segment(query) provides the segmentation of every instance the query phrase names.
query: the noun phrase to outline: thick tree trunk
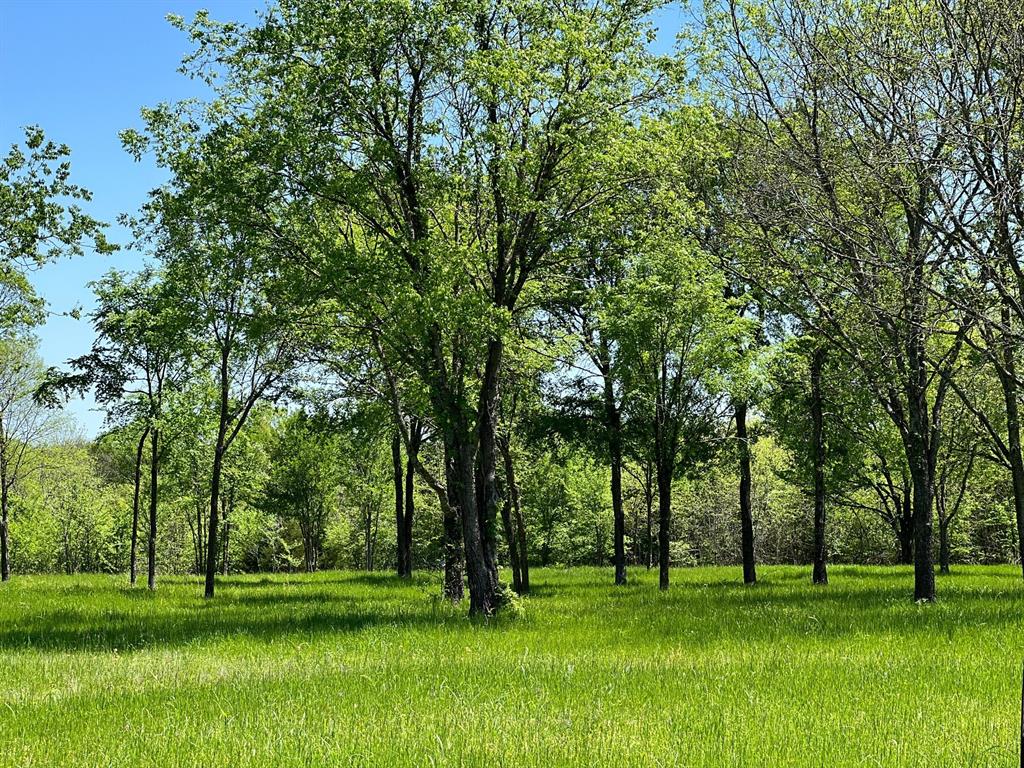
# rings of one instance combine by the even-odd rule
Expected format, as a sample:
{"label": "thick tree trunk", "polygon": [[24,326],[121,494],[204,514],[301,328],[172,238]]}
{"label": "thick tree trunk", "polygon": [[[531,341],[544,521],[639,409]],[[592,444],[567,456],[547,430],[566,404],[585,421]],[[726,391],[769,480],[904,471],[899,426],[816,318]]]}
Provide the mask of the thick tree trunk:
{"label": "thick tree trunk", "polygon": [[496,583],[493,577],[484,551],[483,534],[480,524],[481,518],[477,511],[476,478],[471,441],[463,435],[453,434],[450,438],[449,453],[451,457],[448,482],[451,499],[457,509],[462,528],[466,579],[470,594],[470,614],[492,615],[497,609]]}
{"label": "thick tree trunk", "polygon": [[821,388],[821,379],[825,358],[825,347],[819,346],[814,350],[811,360],[810,376],[811,402],[814,503],[813,583],[824,585],[828,583],[827,568],[826,526],[825,451],[823,421],[823,398]]}
{"label": "thick tree trunk", "polygon": [[406,576],[406,564],[404,559],[406,550],[404,543],[404,507],[405,503],[404,488],[404,470],[401,449],[401,438],[397,428],[392,438],[392,462],[396,532],[397,576],[402,577]]}
{"label": "thick tree trunk", "polygon": [[10,580],[11,572],[9,548],[9,497],[8,484],[5,478],[0,481],[0,581],[5,582]]}
{"label": "thick tree trunk", "polygon": [[156,582],[156,549],[157,527],[158,493],[159,447],[159,430],[154,427],[151,431],[151,457],[150,480],[149,517],[149,531],[147,553],[147,565],[148,569],[147,583],[149,590],[155,590]]}
{"label": "thick tree trunk", "polygon": [[151,428],[147,425],[142,433],[135,452],[132,518],[130,550],[130,585],[135,586],[137,579],[138,530],[140,516],[142,464],[145,445]]}
{"label": "thick tree trunk", "polygon": [[737,401],[734,405],[737,438],[739,445],[739,467],[740,475],[739,492],[741,527],[741,543],[744,584],[756,584],[756,574],[751,496],[751,481],[750,448],[746,420],[748,404],[744,401]]}
{"label": "thick tree trunk", "polygon": [[476,471],[476,504],[485,572],[490,583],[487,601],[490,605],[486,613],[492,613],[498,608],[501,594],[497,565],[496,530],[500,496],[497,483],[497,419],[499,395],[498,379],[503,357],[503,343],[500,338],[490,339],[481,388],[478,410],[478,447]]}

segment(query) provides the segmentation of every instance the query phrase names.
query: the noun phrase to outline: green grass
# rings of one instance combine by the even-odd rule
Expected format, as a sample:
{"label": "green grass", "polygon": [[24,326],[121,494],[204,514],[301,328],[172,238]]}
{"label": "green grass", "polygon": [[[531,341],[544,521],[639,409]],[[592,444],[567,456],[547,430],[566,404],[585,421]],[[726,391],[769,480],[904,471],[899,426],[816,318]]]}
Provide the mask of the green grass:
{"label": "green grass", "polygon": [[1016,568],[962,568],[939,580],[940,603],[930,606],[913,605],[909,569],[833,567],[829,588],[812,588],[807,568],[761,568],[762,584],[744,589],[735,569],[678,570],[670,593],[659,594],[653,575],[633,569],[629,587],[614,589],[607,569],[539,570],[523,615],[480,624],[436,599],[437,578],[424,575],[407,584],[389,576],[330,573],[307,576],[232,577],[221,580],[215,601],[204,602],[195,579],[163,578],[155,595],[125,587],[121,577],[18,577],[0,589],[0,766],[206,766],[490,765],[495,766],[1017,766],[1024,588]]}

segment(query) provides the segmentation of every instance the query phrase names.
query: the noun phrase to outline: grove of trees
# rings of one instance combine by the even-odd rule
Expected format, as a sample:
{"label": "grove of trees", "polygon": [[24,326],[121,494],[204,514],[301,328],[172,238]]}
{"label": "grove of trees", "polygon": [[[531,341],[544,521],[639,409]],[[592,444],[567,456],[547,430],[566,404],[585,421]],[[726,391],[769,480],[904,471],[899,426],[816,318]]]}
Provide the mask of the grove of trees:
{"label": "grove of trees", "polygon": [[[134,585],[143,544],[150,589],[164,572],[204,574],[206,597],[214,597],[218,573],[333,568],[443,570],[443,594],[486,616],[529,587],[531,565],[609,565],[615,584],[627,584],[631,568],[658,568],[660,588],[670,588],[670,565],[737,564],[737,579],[754,585],[759,563],[809,563],[808,579],[826,586],[830,561],[913,564],[913,599],[931,602],[954,563],[1024,562],[1024,479],[1017,352],[1024,325],[1024,12],[1012,0],[708,0],[667,50],[654,35],[655,0],[278,0],[253,24],[170,17],[192,43],[183,65],[206,97],[143,108],[141,126],[120,135],[127,152],[164,170],[167,180],[131,218],[134,246],[148,255],[137,272],[112,272],[94,284],[93,349],[47,372],[39,361],[32,331],[46,316],[26,274],[54,258],[112,250],[99,224],[77,207],[90,193],[71,184],[66,150],[32,127],[0,167],[0,489],[3,572],[125,570]],[[53,409],[88,390],[104,410],[107,426],[96,440],[74,438]]]}

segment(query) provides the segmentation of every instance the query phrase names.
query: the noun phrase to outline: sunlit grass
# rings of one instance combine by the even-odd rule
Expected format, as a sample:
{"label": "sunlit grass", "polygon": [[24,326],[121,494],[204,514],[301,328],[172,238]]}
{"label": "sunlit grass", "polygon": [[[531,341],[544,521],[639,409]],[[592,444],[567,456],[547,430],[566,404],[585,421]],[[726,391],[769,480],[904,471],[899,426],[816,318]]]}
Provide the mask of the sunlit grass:
{"label": "sunlit grass", "polygon": [[833,568],[829,588],[812,588],[807,568],[762,568],[760,585],[742,588],[736,569],[678,570],[669,594],[658,593],[654,576],[633,569],[629,587],[615,589],[606,570],[539,570],[530,575],[536,587],[521,616],[480,625],[437,599],[438,578],[422,575],[405,584],[390,576],[335,573],[225,578],[213,602],[202,601],[197,580],[164,577],[156,594],[128,589],[118,577],[18,577],[0,589],[0,766],[228,766],[459,765],[525,766],[1016,766],[1017,758],[1024,588],[1016,568],[963,568],[939,581],[940,602],[930,607],[913,605],[909,569]]}

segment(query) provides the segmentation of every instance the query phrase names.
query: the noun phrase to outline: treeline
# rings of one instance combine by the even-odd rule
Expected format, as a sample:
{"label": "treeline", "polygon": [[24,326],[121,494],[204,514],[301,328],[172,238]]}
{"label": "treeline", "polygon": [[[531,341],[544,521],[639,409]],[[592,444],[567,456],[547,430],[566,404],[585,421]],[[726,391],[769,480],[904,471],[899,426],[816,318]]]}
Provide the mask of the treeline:
{"label": "treeline", "polygon": [[[393,533],[394,564],[401,575],[427,560],[443,568],[445,596],[458,600],[468,586],[471,613],[491,614],[509,597],[498,564],[508,565],[514,591],[528,592],[530,564],[610,561],[621,584],[631,563],[656,566],[667,589],[672,563],[739,561],[747,584],[765,559],[810,560],[815,583],[827,583],[828,557],[914,563],[914,599],[935,600],[935,561],[1024,559],[1024,480],[1016,355],[1024,313],[1021,87],[1024,83],[1021,11],[1011,0],[707,3],[671,53],[657,52],[650,20],[661,3],[620,0],[462,2],[281,0],[253,25],[172,18],[194,45],[183,66],[212,96],[143,110],[144,128],[121,134],[129,153],[155,160],[169,176],[132,221],[138,245],[153,254],[150,267],[99,281],[91,352],[48,374],[33,404],[92,388],[128,448],[133,481],[130,568],[134,576],[141,540],[156,549],[178,499],[194,506],[191,567],[204,572],[209,598],[219,571],[242,566],[240,509],[261,510],[294,554],[297,529],[308,567],[356,561],[353,543],[330,551],[331,520],[348,520],[351,539],[365,497],[363,567],[375,562],[382,513]],[[258,491],[244,499],[236,475],[257,468],[249,445],[263,445],[269,458]],[[81,217],[64,247],[99,230]]]}
{"label": "treeline", "polygon": [[[409,570],[437,570],[444,562],[441,509],[431,489],[414,481],[412,533],[407,539],[399,536],[395,507],[395,471],[387,422],[378,412],[341,419],[262,406],[241,436],[238,451],[226,466],[220,501],[222,526],[216,565],[219,573],[289,572],[339,568],[396,572],[399,567],[399,544],[408,540]],[[74,437],[67,424],[56,424],[49,443],[34,449],[25,462],[31,464],[11,498],[11,561],[17,573],[131,572],[135,456],[139,435],[137,423],[112,430],[93,442]],[[536,438],[516,444],[525,549],[531,566],[614,565],[614,520],[606,456],[579,442]],[[161,458],[158,530],[154,542],[154,574],[204,574],[208,483],[204,456],[214,437],[210,421],[184,439],[172,442]],[[670,534],[670,565],[741,565],[737,463],[733,450],[705,466],[699,476],[679,479]],[[758,563],[806,563],[812,551],[811,497],[795,478],[793,456],[760,421],[753,433],[751,498]],[[1010,488],[1003,474],[981,463],[974,465],[944,552],[948,563],[1001,563],[1015,558],[1017,548]],[[893,564],[907,561],[906,539],[891,525],[887,503],[866,485],[837,503],[829,528],[828,549],[836,562]],[[656,493],[645,477],[645,468],[629,460],[623,474],[624,558],[628,567],[658,567]],[[148,569],[148,465],[144,460],[141,474],[142,522],[135,530],[137,574],[144,579]],[[499,537],[499,562],[509,568],[507,539]],[[404,493],[405,465],[398,470]]]}

